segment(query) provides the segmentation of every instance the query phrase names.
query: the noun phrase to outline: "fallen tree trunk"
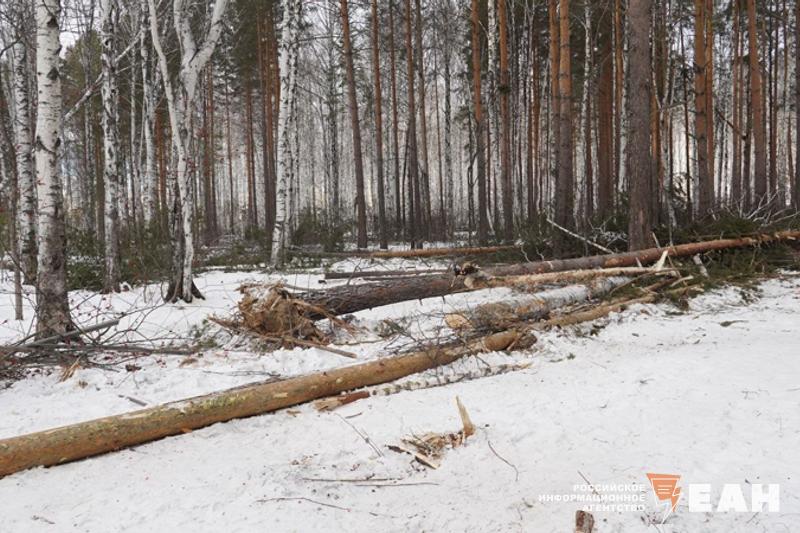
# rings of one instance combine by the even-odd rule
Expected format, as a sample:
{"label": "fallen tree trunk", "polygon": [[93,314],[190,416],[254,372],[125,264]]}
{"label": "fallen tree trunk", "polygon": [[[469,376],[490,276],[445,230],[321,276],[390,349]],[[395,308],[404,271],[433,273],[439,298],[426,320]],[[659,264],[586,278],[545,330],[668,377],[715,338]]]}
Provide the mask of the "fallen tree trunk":
{"label": "fallen tree trunk", "polygon": [[494,277],[477,277],[469,276],[464,280],[467,287],[474,290],[488,288],[509,287],[519,290],[528,291],[546,284],[570,282],[581,282],[606,277],[617,277],[651,275],[677,275],[679,271],[672,269],[664,269],[660,267],[649,268],[643,267],[619,267],[615,268],[578,270],[514,276]]}
{"label": "fallen tree trunk", "polygon": [[[334,315],[340,315],[404,301],[433,297],[471,290],[465,283],[465,278],[446,274],[439,274],[336,287],[324,290],[295,293],[294,297],[325,309]],[[724,249],[759,245],[783,241],[800,239],[800,231],[783,231],[772,234],[763,234],[758,236],[698,242],[668,247],[644,249],[640,251],[557,260],[532,262],[496,267],[484,271],[491,276],[514,276],[589,269],[627,267],[650,264],[658,261],[666,251],[667,257],[684,257]],[[308,315],[313,319],[321,319],[324,315]]]}
{"label": "fallen tree trunk", "polygon": [[445,318],[445,323],[454,330],[474,329],[482,331],[493,331],[504,330],[520,322],[539,320],[548,317],[553,310],[589,300],[607,294],[612,290],[627,283],[630,279],[621,277],[613,277],[606,279],[598,279],[583,285],[573,285],[544,291],[512,303],[504,302],[493,302],[480,305],[471,309],[449,314]]}
{"label": "fallen tree trunk", "polygon": [[481,247],[458,247],[403,250],[356,251],[348,252],[327,252],[307,251],[297,248],[292,248],[291,251],[304,255],[324,257],[363,258],[412,258],[431,257],[464,256],[482,255],[521,250],[520,245],[505,245],[501,246]]}
{"label": "fallen tree trunk", "polygon": [[424,270],[399,270],[342,272],[326,272],[323,279],[328,280],[355,279],[361,278],[416,277],[427,274],[431,274],[435,273],[440,274],[448,272],[444,269],[426,269]]}
{"label": "fallen tree trunk", "polygon": [[346,391],[388,382],[435,367],[451,363],[464,356],[484,351],[491,352],[527,346],[536,339],[531,335],[524,335],[513,329],[455,345],[431,348],[407,354],[274,382],[262,382],[162,405],[125,414],[112,416],[21,436],[0,440],[0,477],[36,466],[51,466],[109,452],[179,434],[220,422],[267,413]]}

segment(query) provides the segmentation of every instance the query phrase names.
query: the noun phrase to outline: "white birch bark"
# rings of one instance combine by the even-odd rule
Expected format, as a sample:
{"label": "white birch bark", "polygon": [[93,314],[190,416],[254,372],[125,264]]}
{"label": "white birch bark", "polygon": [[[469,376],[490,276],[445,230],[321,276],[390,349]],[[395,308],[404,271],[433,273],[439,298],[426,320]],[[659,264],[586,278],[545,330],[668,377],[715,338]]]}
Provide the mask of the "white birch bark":
{"label": "white birch bark", "polygon": [[176,169],[177,193],[174,204],[176,218],[173,230],[173,278],[167,298],[172,301],[180,299],[190,303],[195,296],[203,297],[193,284],[192,263],[194,255],[193,230],[194,204],[193,181],[188,171],[189,165],[188,147],[191,128],[191,111],[195,102],[198,80],[201,72],[210,59],[221,33],[221,20],[229,0],[215,0],[208,31],[199,47],[196,41],[190,23],[190,6],[188,0],[173,0],[173,20],[180,46],[180,65],[177,83],[174,88],[170,77],[167,59],[162,46],[154,0],[148,0],[151,36],[157,55],[168,106],[173,143],[176,154]]}
{"label": "white birch bark", "polygon": [[[155,216],[158,190],[157,185],[156,154],[154,131],[156,104],[154,85],[156,81],[155,76],[151,79],[150,70],[149,44],[146,37],[148,32],[142,31],[140,38],[140,47],[143,93],[142,126],[144,137],[145,162],[141,177],[142,181],[142,204],[145,227],[150,227]],[[143,0],[142,11],[142,26],[143,30],[149,26],[149,18],[147,0]]]}
{"label": "white birch bark", "polygon": [[36,276],[36,190],[33,171],[33,149],[31,129],[28,58],[26,46],[21,38],[14,46],[12,50],[13,73],[14,133],[16,148],[16,167],[19,191],[17,224],[21,265],[26,281],[31,284]]}
{"label": "white birch bark", "polygon": [[36,63],[38,98],[35,144],[35,162],[38,210],[37,332],[39,337],[63,333],[74,328],[70,317],[66,281],[66,241],[63,205],[63,194],[58,155],[61,142],[60,134],[62,101],[61,88],[59,27],[61,11],[60,0],[39,0],[35,3],[37,55]]}
{"label": "white birch bark", "polygon": [[119,162],[116,154],[119,149],[118,120],[118,93],[115,57],[116,34],[119,15],[117,0],[100,0],[101,18],[102,68],[102,119],[104,164],[103,175],[105,196],[104,209],[104,266],[104,292],[119,292],[119,286]]}
{"label": "white birch bark", "polygon": [[293,168],[292,139],[292,116],[295,111],[295,82],[297,63],[298,38],[301,7],[300,0],[285,0],[281,37],[279,65],[281,88],[279,108],[278,137],[278,166],[276,194],[276,212],[270,260],[273,266],[278,266],[283,262],[285,251],[287,235],[288,196],[287,187],[291,183]]}

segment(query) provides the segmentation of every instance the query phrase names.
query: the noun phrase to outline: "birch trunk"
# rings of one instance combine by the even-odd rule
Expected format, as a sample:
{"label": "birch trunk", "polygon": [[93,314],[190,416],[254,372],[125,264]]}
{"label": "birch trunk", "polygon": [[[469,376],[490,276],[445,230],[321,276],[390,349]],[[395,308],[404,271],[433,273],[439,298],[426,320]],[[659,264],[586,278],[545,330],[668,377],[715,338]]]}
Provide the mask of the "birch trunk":
{"label": "birch trunk", "polygon": [[16,167],[19,191],[18,208],[18,232],[21,266],[26,282],[31,283],[36,279],[36,192],[33,171],[33,150],[31,130],[31,120],[29,84],[28,58],[26,44],[21,40],[14,45],[12,52],[13,71],[14,127],[16,150]]}
{"label": "birch trunk", "polygon": [[74,328],[70,317],[66,281],[66,242],[63,194],[58,157],[61,141],[60,134],[62,103],[61,88],[59,27],[61,11],[60,0],[38,0],[36,4],[36,31],[37,53],[36,64],[38,95],[38,106],[35,143],[35,162],[38,205],[38,231],[37,314],[36,334],[39,338],[63,333]]}
{"label": "birch trunk", "polygon": [[146,29],[149,25],[149,16],[146,3],[147,0],[143,0],[142,31],[140,38],[140,48],[143,94],[142,119],[142,127],[144,135],[145,161],[141,176],[142,184],[142,210],[145,227],[150,227],[155,217],[158,191],[157,183],[156,152],[153,129],[155,121],[156,101],[153,85],[157,81],[155,76],[150,76],[151,69]]}
{"label": "birch trunk", "polygon": [[273,266],[279,266],[284,260],[287,233],[287,216],[288,198],[287,189],[292,178],[293,159],[292,148],[292,115],[294,111],[295,85],[299,28],[301,8],[300,0],[286,0],[284,7],[283,23],[281,38],[279,63],[280,83],[280,94],[278,130],[278,165],[276,195],[276,209],[270,261]]}
{"label": "birch trunk", "polygon": [[102,0],[100,6],[102,20],[101,24],[102,60],[102,120],[104,161],[103,178],[105,184],[104,221],[105,230],[104,255],[104,292],[119,292],[119,212],[118,207],[119,185],[119,163],[116,155],[119,148],[117,111],[118,107],[118,94],[115,58],[116,34],[119,12],[117,0]]}
{"label": "birch trunk", "polygon": [[173,0],[173,22],[180,46],[180,64],[177,87],[173,87],[169,71],[168,61],[162,46],[154,0],[148,0],[151,36],[158,58],[169,114],[173,145],[176,156],[176,192],[173,202],[174,217],[173,226],[173,276],[167,294],[167,300],[174,302],[180,299],[190,303],[194,297],[203,297],[193,282],[194,234],[194,183],[189,173],[189,157],[188,152],[191,128],[192,111],[195,102],[199,77],[212,55],[221,33],[223,16],[229,0],[215,0],[208,31],[200,45],[196,41],[190,24],[191,8],[187,0]]}

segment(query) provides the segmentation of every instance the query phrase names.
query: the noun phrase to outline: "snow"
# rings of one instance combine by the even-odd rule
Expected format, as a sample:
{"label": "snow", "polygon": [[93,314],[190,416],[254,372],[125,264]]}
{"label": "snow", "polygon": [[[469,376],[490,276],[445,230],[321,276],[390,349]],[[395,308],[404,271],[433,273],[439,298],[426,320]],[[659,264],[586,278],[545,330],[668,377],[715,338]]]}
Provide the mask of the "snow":
{"label": "snow", "polygon": [[[0,479],[1,531],[377,531],[569,531],[580,503],[540,501],[542,494],[572,494],[574,484],[640,484],[645,490],[645,511],[594,512],[596,531],[792,531],[800,529],[800,342],[796,327],[800,304],[800,278],[787,275],[762,282],[755,292],[729,287],[696,297],[685,312],[665,304],[640,306],[593,324],[542,334],[533,349],[512,355],[484,354],[427,374],[523,360],[532,362],[526,370],[446,386],[372,397],[321,414],[308,404],[273,414],[233,421],[107,455],[57,467],[32,469]],[[83,368],[61,383],[56,373],[39,373],[0,391],[0,438],[136,409],[276,376],[289,376],[350,364],[351,360],[317,349],[255,353],[234,339],[221,338],[220,345],[193,356],[161,355],[136,358],[137,371]],[[159,306],[159,286],[142,287],[111,297],[76,291],[70,295],[83,325],[128,312],[119,330],[136,325],[139,332],[119,334],[119,339],[156,338],[183,344],[205,328],[208,314],[229,315],[236,307],[239,283],[282,280],[301,287],[317,287],[320,273],[273,274],[212,271],[197,280],[208,299],[180,306]],[[780,483],[781,507],[778,513],[693,513],[684,497],[662,526],[663,506],[656,503],[646,477],[647,472],[680,474],[684,494],[690,483],[710,483],[715,502],[724,483],[742,483],[749,502],[749,483]],[[410,337],[433,335],[445,311],[514,297],[506,288],[398,304],[355,314],[356,324],[374,329],[383,319],[404,320]],[[459,396],[479,430],[464,446],[447,451],[434,471],[386,447],[412,435],[461,429],[454,399]],[[412,339],[391,342],[374,336],[361,343],[342,347],[365,361]],[[31,326],[12,321],[10,293],[1,306],[0,340],[7,342],[24,335]],[[392,259],[376,266],[395,269],[398,263]]]}

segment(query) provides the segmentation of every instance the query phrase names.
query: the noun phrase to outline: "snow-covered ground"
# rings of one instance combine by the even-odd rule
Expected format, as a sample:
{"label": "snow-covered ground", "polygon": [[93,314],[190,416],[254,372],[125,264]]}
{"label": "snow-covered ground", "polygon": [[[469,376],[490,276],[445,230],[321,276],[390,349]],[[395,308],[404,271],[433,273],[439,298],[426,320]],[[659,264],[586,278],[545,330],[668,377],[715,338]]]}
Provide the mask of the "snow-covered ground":
{"label": "snow-covered ground", "polygon": [[[800,310],[800,278],[788,276],[763,282],[754,298],[733,287],[695,298],[686,313],[666,305],[637,307],[593,325],[542,334],[534,349],[512,355],[486,354],[456,363],[457,369],[522,360],[532,363],[526,370],[457,384],[365,399],[323,414],[308,405],[273,414],[229,422],[111,454],[53,468],[28,470],[0,480],[1,531],[571,531],[578,502],[552,502],[556,495],[587,495],[587,484],[635,485],[635,494],[644,498],[643,510],[594,512],[596,531],[800,531],[800,341],[796,320]],[[133,371],[83,368],[61,383],[56,373],[32,376],[0,392],[0,439],[278,376],[289,376],[353,363],[348,359],[317,349],[251,353],[224,341],[195,356],[159,355],[135,359]],[[209,272],[197,280],[207,299],[187,305],[160,306],[157,285],[110,296],[76,292],[71,295],[80,322],[87,325],[125,312],[119,331],[135,327],[138,332],[119,333],[119,339],[147,338],[186,344],[202,328],[208,314],[229,315],[236,307],[239,283],[280,279],[266,274]],[[686,496],[691,484],[711,484],[711,502],[717,501],[724,484],[741,484],[749,507],[751,484],[780,484],[779,513],[690,512],[685,496],[663,525],[664,505],[655,502],[646,473],[680,474],[679,485]],[[412,336],[430,335],[444,311],[514,296],[504,288],[401,304],[356,314],[357,324],[372,328],[384,319],[399,320]],[[435,471],[387,448],[412,434],[460,430],[455,398],[459,396],[479,431],[461,447],[448,451]],[[8,283],[2,284],[0,342],[25,336],[30,325],[13,321]],[[407,339],[343,346],[363,360],[376,357]],[[318,273],[284,275],[286,284],[314,288],[322,276]],[[406,268],[400,261],[385,261],[368,268]],[[333,269],[353,269],[352,261]]]}

